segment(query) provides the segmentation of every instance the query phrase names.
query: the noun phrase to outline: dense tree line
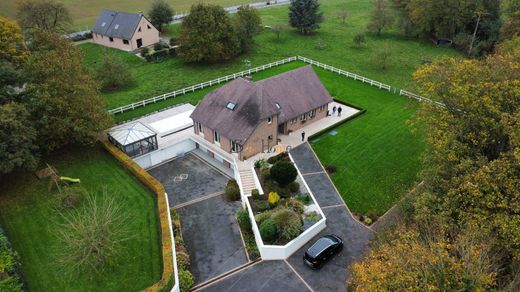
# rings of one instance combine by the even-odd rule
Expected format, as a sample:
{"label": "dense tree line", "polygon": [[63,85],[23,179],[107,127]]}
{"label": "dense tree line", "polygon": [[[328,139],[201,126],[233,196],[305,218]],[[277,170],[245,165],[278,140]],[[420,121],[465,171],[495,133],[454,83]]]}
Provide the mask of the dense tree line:
{"label": "dense tree line", "polygon": [[520,266],[520,55],[519,37],[500,45],[496,54],[490,55],[481,60],[460,60],[452,58],[437,60],[420,68],[413,76],[421,93],[443,103],[445,108],[426,103],[419,111],[416,120],[418,127],[426,127],[425,133],[428,146],[424,158],[423,182],[403,205],[407,221],[376,241],[375,247],[361,263],[354,265],[352,285],[358,290],[430,290],[431,286],[439,290],[495,290],[516,291],[520,286],[519,272]]}
{"label": "dense tree line", "polygon": [[32,31],[28,48],[19,25],[14,21],[0,17],[0,89],[0,173],[8,173],[18,168],[32,169],[36,166],[40,156],[70,144],[89,144],[95,141],[100,131],[107,128],[112,121],[105,110],[104,103],[100,95],[99,85],[83,66],[83,53],[70,42],[60,37],[55,31],[49,30]]}

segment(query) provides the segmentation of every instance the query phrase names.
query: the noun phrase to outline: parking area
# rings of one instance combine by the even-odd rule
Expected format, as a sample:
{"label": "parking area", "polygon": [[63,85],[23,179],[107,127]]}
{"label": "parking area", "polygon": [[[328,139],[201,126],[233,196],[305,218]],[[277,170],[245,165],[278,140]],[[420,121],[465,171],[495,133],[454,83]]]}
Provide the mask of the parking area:
{"label": "parking area", "polygon": [[191,270],[198,284],[206,281],[231,270],[248,262],[246,254],[235,217],[236,213],[241,206],[240,202],[227,202],[222,195],[226,184],[229,178],[191,152],[183,156],[148,170],[151,174],[163,184],[168,195],[170,206],[177,209],[180,215],[183,236],[191,261]]}

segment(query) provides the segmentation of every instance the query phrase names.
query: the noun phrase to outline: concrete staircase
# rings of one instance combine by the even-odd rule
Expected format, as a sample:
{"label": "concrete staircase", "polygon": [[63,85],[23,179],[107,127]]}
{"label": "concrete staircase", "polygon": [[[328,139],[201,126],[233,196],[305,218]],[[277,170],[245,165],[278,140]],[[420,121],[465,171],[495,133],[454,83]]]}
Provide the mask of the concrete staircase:
{"label": "concrete staircase", "polygon": [[251,168],[246,168],[248,169],[240,169],[239,172],[241,182],[244,193],[245,196],[249,196],[251,195],[251,191],[256,188],[256,186],[253,172]]}

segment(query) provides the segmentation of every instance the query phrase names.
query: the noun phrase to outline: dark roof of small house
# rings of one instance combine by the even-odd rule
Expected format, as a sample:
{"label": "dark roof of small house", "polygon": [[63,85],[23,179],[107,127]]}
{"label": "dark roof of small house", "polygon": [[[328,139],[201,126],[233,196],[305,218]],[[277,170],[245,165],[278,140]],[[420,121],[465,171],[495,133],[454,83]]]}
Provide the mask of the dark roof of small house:
{"label": "dark roof of small house", "polygon": [[[242,78],[236,79],[221,87],[207,94],[197,106],[191,116],[194,121],[199,122],[229,139],[245,142],[253,132],[261,121],[271,116],[278,114],[278,124],[283,123],[302,114],[333,101],[331,97],[310,65],[256,82],[250,81]],[[235,109],[231,110],[226,107],[230,101],[236,103]]]}
{"label": "dark roof of small house", "polygon": [[136,13],[118,12],[111,10],[107,9],[103,9],[96,21],[92,29],[92,32],[95,33],[110,37],[113,37],[123,39],[131,39],[143,15],[142,13]]}

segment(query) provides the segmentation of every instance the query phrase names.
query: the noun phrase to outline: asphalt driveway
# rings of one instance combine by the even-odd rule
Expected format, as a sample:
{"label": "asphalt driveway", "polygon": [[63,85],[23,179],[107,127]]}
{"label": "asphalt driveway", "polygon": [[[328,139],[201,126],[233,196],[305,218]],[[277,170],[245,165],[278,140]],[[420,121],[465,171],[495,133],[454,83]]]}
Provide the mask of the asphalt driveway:
{"label": "asphalt driveway", "polygon": [[224,175],[193,154],[189,153],[182,157],[173,160],[149,170],[149,172],[163,184],[168,195],[170,206],[177,209],[180,215],[183,237],[190,257],[191,265],[190,269],[194,276],[197,284],[204,282],[244,264],[248,262],[245,249],[243,245],[235,215],[241,206],[240,202],[228,202],[223,198],[222,193],[229,178]]}

